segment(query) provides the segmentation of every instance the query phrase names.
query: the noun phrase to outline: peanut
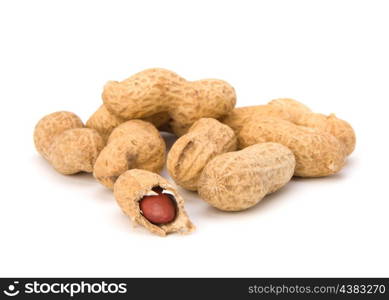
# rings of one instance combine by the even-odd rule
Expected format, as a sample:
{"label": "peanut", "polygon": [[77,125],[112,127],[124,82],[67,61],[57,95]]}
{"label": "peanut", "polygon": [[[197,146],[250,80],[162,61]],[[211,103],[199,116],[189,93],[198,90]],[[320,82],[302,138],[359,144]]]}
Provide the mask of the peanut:
{"label": "peanut", "polygon": [[95,178],[105,186],[112,189],[116,180],[121,174],[130,169],[143,169],[159,173],[162,169],[165,161],[166,151],[166,145],[156,128],[151,123],[140,120],[131,120],[123,123],[114,129],[108,139],[107,144],[98,157],[95,164],[93,173]]}
{"label": "peanut", "polygon": [[294,100],[293,99],[293,104],[289,101],[292,99],[276,99],[269,102],[269,105],[274,106],[284,107],[285,110],[289,110],[290,114],[290,119],[286,119],[298,125],[309,127],[324,131],[329,133],[337,138],[340,142],[344,144],[345,148],[346,154],[349,155],[354,151],[356,142],[356,137],[355,133],[353,129],[349,123],[343,120],[336,117],[334,113],[327,116],[322,114],[310,112],[308,108],[303,106],[302,104]]}
{"label": "peanut", "polygon": [[54,141],[50,149],[49,161],[57,171],[63,174],[74,174],[82,171],[91,173],[95,162],[100,152],[104,147],[105,143],[99,134],[95,130],[87,128],[77,128],[73,129],[67,130],[57,137]]}
{"label": "peanut", "polygon": [[201,174],[198,185],[198,190],[200,197],[213,206],[224,211],[239,211],[247,209],[255,205],[260,201],[268,194],[274,192],[282,187],[290,180],[293,175],[295,164],[295,159],[293,154],[289,149],[282,145],[275,143],[264,143],[251,146],[239,151],[225,153],[217,156],[208,163]]}
{"label": "peanut", "polygon": [[311,109],[302,103],[296,100],[289,98],[279,98],[273,100],[269,102],[269,104],[280,107],[284,110],[289,111],[295,114],[304,113],[308,113],[312,112]]}
{"label": "peanut", "polygon": [[263,116],[277,117],[294,123],[297,125],[314,128],[331,134],[337,138],[340,142],[344,144],[346,154],[349,155],[355,150],[356,138],[353,128],[345,121],[338,118],[333,114],[328,116],[321,114],[311,112],[306,106],[293,99],[282,98],[270,101],[267,105],[262,105],[238,108],[234,109],[228,117],[224,118],[223,122],[232,128],[238,133],[241,129],[243,125],[251,119],[259,119]]}
{"label": "peanut", "polygon": [[79,117],[70,112],[60,111],[48,115],[42,118],[35,127],[34,136],[35,145],[38,152],[59,172],[63,174],[74,174],[82,171],[87,172],[92,172],[94,163],[99,153],[104,146],[104,141],[96,131],[88,128],[83,128],[84,126]]}
{"label": "peanut", "polygon": [[219,154],[236,150],[237,139],[232,129],[216,120],[209,118],[202,118],[194,123],[186,134],[180,137],[174,144],[168,153],[167,162],[168,172],[177,184],[189,190],[196,191],[198,180],[203,169],[208,162],[214,157]]}
{"label": "peanut", "polygon": [[167,196],[168,195],[160,193],[160,194],[153,196],[144,196],[140,202],[140,208],[143,213],[143,216],[149,221],[154,224],[160,225],[169,223],[173,221],[175,217],[176,213],[176,209],[174,201]]}
{"label": "peanut", "polygon": [[[141,225],[153,233],[162,236],[174,232],[187,233],[192,232],[195,228],[185,212],[183,199],[169,182],[158,174],[143,170],[133,169],[125,172],[119,177],[114,186],[114,195],[123,212],[131,218],[133,222]],[[154,213],[149,205],[144,203],[152,195],[166,195],[172,201],[171,204],[157,204],[162,207],[162,213],[157,213],[157,219],[162,219],[163,223],[155,222],[154,216],[150,217]],[[174,213],[172,212],[172,208],[175,208]]]}
{"label": "peanut", "polygon": [[[112,114],[108,111],[104,105],[101,105],[97,111],[90,117],[86,123],[86,127],[94,129],[99,132],[106,142],[109,136],[114,129],[122,123],[124,123],[126,120],[116,116]],[[152,122],[151,123],[158,128],[159,128],[166,124],[169,120],[169,116],[166,112],[162,112],[156,114],[149,117],[144,118],[144,121]]]}
{"label": "peanut", "polygon": [[259,118],[264,115],[265,116],[269,116],[278,117],[292,122],[296,122],[301,113],[309,113],[310,109],[296,100],[285,98],[272,101],[273,105],[263,105],[251,106],[235,108],[229,115],[222,119],[222,122],[230,127],[237,133],[241,130],[242,126],[246,123],[252,118]]}
{"label": "peanut", "polygon": [[336,117],[334,113],[327,116],[322,114],[314,113],[308,114],[302,114],[300,118],[294,124],[312,128],[327,132],[334,136],[344,145],[345,149],[346,155],[350,155],[355,149],[356,141],[356,136],[354,131],[350,124],[343,120]]}
{"label": "peanut", "polygon": [[252,119],[244,124],[238,135],[239,143],[243,148],[252,145],[259,143],[272,142],[279,143],[287,147],[294,153],[296,160],[296,164],[295,175],[303,177],[317,177],[326,176],[337,173],[345,165],[346,153],[343,144],[331,134],[312,128],[295,125],[294,123],[278,118],[261,116],[261,118],[256,119]]}
{"label": "peanut", "polygon": [[105,85],[102,97],[107,110],[119,117],[125,119],[136,119],[148,117],[161,112],[167,112],[171,118],[170,125],[174,133],[179,136],[185,134],[194,122],[203,117],[216,118],[220,118],[228,114],[234,108],[236,101],[236,97],[234,89],[225,81],[213,79],[209,79],[190,82],[182,78],[176,74],[168,70],[162,69],[149,69],[138,73],[121,82],[114,81],[110,81]]}
{"label": "peanut", "polygon": [[45,116],[39,121],[35,127],[34,134],[34,140],[35,146],[38,152],[47,160],[49,159],[49,149],[55,137],[62,133],[66,130],[74,128],[80,128],[84,127],[84,125],[80,118],[72,112],[62,111],[58,111]]}

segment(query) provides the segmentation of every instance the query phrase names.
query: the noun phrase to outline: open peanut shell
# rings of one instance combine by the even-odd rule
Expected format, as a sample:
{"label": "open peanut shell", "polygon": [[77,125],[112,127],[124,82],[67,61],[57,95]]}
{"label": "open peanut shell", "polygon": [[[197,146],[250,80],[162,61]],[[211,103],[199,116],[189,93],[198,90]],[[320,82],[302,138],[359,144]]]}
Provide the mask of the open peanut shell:
{"label": "open peanut shell", "polygon": [[[118,178],[114,186],[114,195],[123,212],[130,217],[133,223],[140,224],[153,233],[162,236],[175,232],[183,233],[189,233],[194,231],[195,227],[188,217],[184,208],[184,200],[172,185],[165,179],[159,175],[145,170],[133,169],[125,172]],[[140,207],[140,201],[146,196],[152,195],[156,193],[156,190],[160,190],[161,192],[166,194],[175,202],[176,208],[176,214],[174,220],[166,224],[154,224],[145,217]]]}

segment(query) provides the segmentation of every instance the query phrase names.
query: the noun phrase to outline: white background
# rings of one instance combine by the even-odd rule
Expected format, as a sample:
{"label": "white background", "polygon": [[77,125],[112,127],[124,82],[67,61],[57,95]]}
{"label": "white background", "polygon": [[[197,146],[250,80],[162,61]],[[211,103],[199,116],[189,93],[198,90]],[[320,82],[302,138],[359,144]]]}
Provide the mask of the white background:
{"label": "white background", "polygon": [[[0,170],[2,193],[0,197],[0,276],[389,276],[389,217],[389,152],[388,148],[389,68],[389,8],[386,1],[143,1],[2,1],[0,5],[0,77],[1,125]],[[353,124],[357,134],[357,148],[340,174],[322,179],[294,179],[284,188],[245,213],[224,213],[211,208],[194,194],[182,191],[187,201],[187,210],[198,230],[189,236],[171,235],[165,238],[154,236],[142,228],[134,229],[115,203],[112,193],[94,180],[91,175],[64,176],[57,173],[35,152],[32,137],[35,124],[43,115],[59,110],[71,110],[86,120],[100,104],[102,87],[107,80],[120,80],[149,67],[162,67],[170,69],[190,80],[213,77],[227,80],[236,88],[239,106],[262,104],[279,97],[290,97],[301,101],[317,112],[334,113]]]}

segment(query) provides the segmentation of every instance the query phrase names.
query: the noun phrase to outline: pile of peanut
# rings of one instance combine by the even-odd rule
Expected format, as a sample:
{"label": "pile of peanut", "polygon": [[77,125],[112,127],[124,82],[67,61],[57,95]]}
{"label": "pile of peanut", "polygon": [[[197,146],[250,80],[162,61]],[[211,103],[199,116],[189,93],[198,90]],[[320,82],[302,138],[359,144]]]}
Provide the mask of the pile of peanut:
{"label": "pile of peanut", "polygon": [[[306,177],[320,177],[335,174],[344,167],[347,156],[353,152],[356,140],[354,131],[350,125],[333,114],[328,116],[312,112],[308,107],[292,99],[276,99],[265,105],[235,108],[236,96],[234,88],[225,81],[213,79],[188,81],[167,69],[147,69],[120,82],[110,81],[105,85],[102,96],[104,102],[85,124],[73,113],[64,111],[56,112],[43,117],[35,127],[34,140],[37,151],[59,172],[66,175],[89,171],[102,184],[112,190],[121,210],[135,222],[142,225],[153,233],[163,236],[172,232],[188,233],[195,229],[184,208],[184,200],[175,187],[159,175],[166,162],[169,173],[177,185],[185,189],[198,192],[200,198],[219,210],[228,211],[242,211],[255,205],[268,194],[276,191],[288,183],[293,176]],[[160,131],[174,133],[178,138],[167,155],[165,141],[161,136]]]}

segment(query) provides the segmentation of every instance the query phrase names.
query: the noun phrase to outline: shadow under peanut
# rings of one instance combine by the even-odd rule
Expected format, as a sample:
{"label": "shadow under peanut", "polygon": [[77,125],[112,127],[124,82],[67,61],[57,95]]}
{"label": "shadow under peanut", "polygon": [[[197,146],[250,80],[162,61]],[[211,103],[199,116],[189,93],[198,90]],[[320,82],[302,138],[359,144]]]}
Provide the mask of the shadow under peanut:
{"label": "shadow under peanut", "polygon": [[50,180],[61,181],[61,182],[71,186],[74,185],[80,186],[84,186],[88,187],[92,185],[98,184],[91,173],[82,172],[75,174],[69,175],[65,175],[58,172],[51,166],[49,162],[37,154],[32,156],[31,160],[34,165],[35,163],[35,168],[40,177],[50,178]]}
{"label": "shadow under peanut", "polygon": [[261,200],[257,204],[250,208],[242,211],[233,212],[223,211],[217,209],[209,205],[205,206],[203,211],[204,217],[213,219],[218,218],[224,218],[229,217],[233,218],[238,216],[251,215],[255,214],[260,215],[262,211],[266,211],[269,207],[278,205],[284,201],[288,201],[293,189],[296,188],[295,184],[291,181],[281,189],[273,193],[266,196]]}
{"label": "shadow under peanut", "polygon": [[167,152],[171,149],[172,146],[178,138],[178,137],[173,134],[166,132],[161,132],[161,135],[164,140],[166,144],[166,148]]}

